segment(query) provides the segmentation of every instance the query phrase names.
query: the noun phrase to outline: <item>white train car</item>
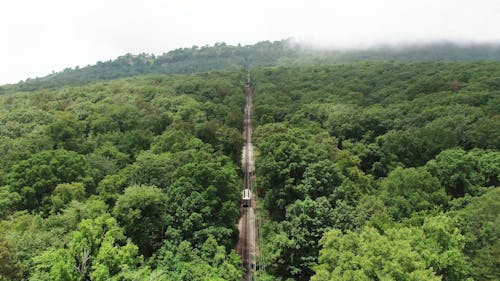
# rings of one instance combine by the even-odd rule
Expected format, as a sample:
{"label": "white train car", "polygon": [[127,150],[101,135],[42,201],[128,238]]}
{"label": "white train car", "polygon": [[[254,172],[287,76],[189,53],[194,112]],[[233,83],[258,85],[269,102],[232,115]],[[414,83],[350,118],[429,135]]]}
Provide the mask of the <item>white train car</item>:
{"label": "white train car", "polygon": [[242,206],[245,207],[249,207],[251,204],[251,193],[250,189],[244,189],[243,191],[242,202]]}

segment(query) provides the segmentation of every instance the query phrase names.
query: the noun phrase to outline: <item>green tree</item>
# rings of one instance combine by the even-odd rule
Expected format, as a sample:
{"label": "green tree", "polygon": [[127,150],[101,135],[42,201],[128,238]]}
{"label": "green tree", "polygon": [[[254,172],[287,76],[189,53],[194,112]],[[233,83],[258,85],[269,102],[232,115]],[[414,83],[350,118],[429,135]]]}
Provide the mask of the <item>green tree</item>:
{"label": "green tree", "polygon": [[156,280],[167,281],[196,281],[211,280],[224,281],[222,280],[232,281],[241,280],[242,273],[241,260],[233,250],[228,254],[223,246],[219,246],[214,237],[210,235],[200,248],[193,248],[188,241],[184,241],[176,246],[171,245],[167,242],[159,252],[157,260],[157,270],[152,272],[151,277]]}
{"label": "green tree", "polygon": [[18,279],[20,274],[20,266],[16,260],[14,247],[7,240],[0,236],[0,280],[5,281]]}
{"label": "green tree", "polygon": [[239,215],[240,192],[236,181],[237,177],[234,165],[224,156],[213,161],[203,160],[187,164],[178,168],[174,175],[175,181],[167,191],[168,201],[168,211],[171,227],[175,228],[180,230],[182,238],[192,242],[196,246],[204,242],[212,234],[218,242],[228,248],[232,247],[236,234],[235,224]]}
{"label": "green tree", "polygon": [[79,276],[75,269],[75,265],[71,263],[72,257],[69,252],[64,249],[59,249],[57,250],[49,250],[45,252],[38,256],[34,257],[34,262],[35,264],[33,273],[29,280],[32,281],[47,281],[51,280],[60,281],[74,281],[83,280],[83,276]]}
{"label": "green tree", "polygon": [[124,194],[119,197],[113,210],[113,214],[124,228],[126,236],[131,237],[134,243],[139,246],[140,252],[146,256],[152,255],[161,245],[166,228],[167,202],[167,197],[161,189],[150,186],[132,186],[125,189]]}
{"label": "green tree", "polygon": [[165,189],[172,184],[172,176],[176,168],[175,158],[170,153],[159,154],[154,154],[148,151],[139,154],[131,169],[132,172],[129,178],[129,182],[139,185],[153,185],[163,189]]}
{"label": "green tree", "polygon": [[464,208],[451,212],[451,214],[458,222],[458,224],[465,238],[465,245],[464,252],[470,259],[473,269],[472,273],[475,280],[496,280],[500,275],[500,227],[500,218],[498,214],[500,213],[500,188],[489,189],[483,196],[468,198],[471,202]]}
{"label": "green tree", "polygon": [[11,214],[20,206],[18,206],[21,201],[21,199],[20,195],[16,192],[11,192],[8,187],[0,187],[0,219],[4,219],[7,215]]}
{"label": "green tree", "polygon": [[442,185],[451,196],[456,197],[462,197],[466,194],[475,195],[479,195],[481,186],[498,186],[500,182],[500,154],[495,151],[487,151],[478,149],[468,152],[461,149],[452,149],[444,151],[426,165],[426,169],[432,174],[439,179]]}
{"label": "green tree", "polygon": [[51,137],[55,144],[55,149],[63,149],[77,151],[81,151],[83,138],[82,137],[85,130],[85,124],[77,119],[75,115],[70,112],[58,112],[55,117],[55,121],[50,124],[47,128],[47,135]]}
{"label": "green tree", "polygon": [[45,209],[50,206],[50,197],[57,185],[63,183],[82,182],[88,193],[92,192],[95,185],[93,176],[94,172],[90,167],[85,157],[74,152],[63,150],[52,150],[50,151],[45,151],[32,155],[29,159],[21,161],[13,166],[7,178],[7,183],[10,187],[12,191],[17,192],[21,195],[23,207],[30,209]]}
{"label": "green tree", "polygon": [[385,280],[442,280],[432,270],[426,267],[425,260],[413,250],[409,241],[401,240],[392,241],[387,237],[380,235],[374,228],[365,228],[362,232],[358,234],[351,232],[344,235],[338,230],[333,230],[327,233],[322,240],[323,248],[320,253],[319,264],[315,269],[316,273],[311,280],[315,281],[330,280],[372,280],[376,279]]}
{"label": "green tree", "polygon": [[67,183],[65,184],[58,184],[55,189],[51,196],[52,206],[52,212],[57,212],[58,211],[69,203],[74,200],[78,201],[82,201],[85,197],[85,188],[83,183]]}
{"label": "green tree", "polygon": [[114,205],[118,197],[122,194],[123,190],[127,187],[130,182],[130,178],[133,172],[135,167],[130,165],[122,169],[115,174],[105,176],[99,183],[96,190],[100,197],[107,202],[110,206]]}
{"label": "green tree", "polygon": [[77,230],[72,233],[72,239],[67,248],[51,249],[47,250],[40,255],[34,258],[34,270],[29,280],[45,281],[54,280],[109,280],[113,277],[130,268],[137,268],[142,262],[142,257],[138,255],[138,247],[128,242],[124,244],[126,238],[114,219],[109,214],[105,214],[94,219],[87,219],[82,221],[79,225]]}
{"label": "green tree", "polygon": [[321,196],[325,196],[329,195],[333,193],[335,189],[341,185],[344,178],[339,168],[331,161],[327,160],[323,160],[315,163],[312,163],[306,167],[305,171],[304,171],[302,183],[298,185],[296,189],[301,194],[298,198],[302,198],[309,196],[312,198],[317,198]]}
{"label": "green tree", "polygon": [[[311,138],[308,133],[317,133],[313,130],[295,129],[289,130],[275,126],[269,126],[262,129],[276,131],[261,139],[265,132],[260,131],[256,133],[257,144],[260,151],[259,160],[256,164],[257,172],[260,175],[258,185],[264,195],[264,202],[273,220],[280,220],[284,218],[286,207],[298,199],[305,199],[305,195],[314,196],[327,195],[320,193],[331,191],[340,181],[339,171],[328,160],[334,157],[335,143],[325,135],[320,133]],[[325,163],[324,167],[312,163]],[[310,179],[305,179],[306,175]]]}
{"label": "green tree", "polygon": [[203,147],[204,145],[203,141],[195,137],[186,129],[181,130],[179,129],[169,128],[161,135],[155,138],[155,140],[152,144],[152,150],[154,153],[173,152],[177,152],[189,149],[198,149]]}
{"label": "green tree", "polygon": [[15,276],[14,280],[20,279],[27,280],[34,266],[33,258],[39,255],[49,248],[54,247],[61,247],[69,240],[62,233],[61,228],[56,225],[51,224],[48,220],[39,215],[31,215],[24,212],[18,212],[9,219],[0,221],[0,247],[4,247],[5,251],[0,252],[3,260],[0,264],[5,265],[4,272],[1,272],[0,276]]}
{"label": "green tree", "polygon": [[397,168],[389,174],[387,178],[383,179],[380,184],[381,188],[381,197],[388,207],[391,214],[397,220],[411,216],[412,213],[425,210],[429,210],[437,208],[442,208],[447,203],[448,199],[444,190],[437,179],[424,169],[420,168],[419,169],[411,168],[405,169],[401,168]]}
{"label": "green tree", "polygon": [[317,258],[319,250],[319,241],[325,232],[329,230],[333,225],[332,210],[328,200],[324,197],[320,197],[315,200],[308,197],[303,200],[298,200],[287,207],[286,220],[277,225],[276,233],[271,238],[265,250],[270,272],[276,275],[297,280],[307,280],[313,275],[312,266],[317,263]]}
{"label": "green tree", "polygon": [[99,174],[98,178],[101,179],[107,175],[111,175],[116,173],[119,169],[123,169],[127,165],[129,161],[129,156],[126,154],[121,152],[114,146],[108,142],[96,148],[91,154],[87,155],[87,158],[91,167],[95,169]]}
{"label": "green tree", "polygon": [[383,234],[371,227],[365,227],[359,232],[348,232],[344,234],[338,230],[333,230],[325,234],[321,241],[322,247],[319,259],[319,265],[315,267],[316,274],[312,277],[312,281],[329,280],[456,280],[467,280],[469,273],[469,269],[462,251],[465,245],[463,237],[450,219],[441,215],[441,216],[426,218],[421,226],[411,227],[397,227],[385,230]]}

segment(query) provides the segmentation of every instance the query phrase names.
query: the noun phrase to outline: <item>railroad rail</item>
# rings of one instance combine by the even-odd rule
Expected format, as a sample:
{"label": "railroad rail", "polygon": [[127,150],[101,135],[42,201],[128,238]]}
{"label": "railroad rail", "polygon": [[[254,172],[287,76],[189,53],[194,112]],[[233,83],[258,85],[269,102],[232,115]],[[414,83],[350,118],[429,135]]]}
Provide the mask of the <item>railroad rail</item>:
{"label": "railroad rail", "polygon": [[258,245],[257,241],[260,236],[256,235],[259,231],[256,227],[256,220],[255,211],[256,207],[255,192],[253,184],[254,170],[254,163],[252,137],[253,129],[252,125],[253,101],[253,87],[249,73],[245,87],[246,101],[244,119],[244,130],[243,134],[245,139],[245,143],[242,154],[243,184],[241,211],[241,217],[238,225],[239,231],[239,237],[237,249],[242,259],[242,265],[244,269],[244,273],[242,279],[244,281],[253,281],[257,280],[257,261]]}

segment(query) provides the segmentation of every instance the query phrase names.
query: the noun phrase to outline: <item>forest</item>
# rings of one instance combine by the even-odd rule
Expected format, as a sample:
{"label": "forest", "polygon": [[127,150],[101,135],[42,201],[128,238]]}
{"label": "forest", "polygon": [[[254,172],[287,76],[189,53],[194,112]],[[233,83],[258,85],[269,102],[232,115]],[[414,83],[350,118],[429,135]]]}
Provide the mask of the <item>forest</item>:
{"label": "forest", "polygon": [[[255,90],[254,113],[258,214],[261,221],[260,255],[266,266],[258,268],[260,280],[288,281],[359,280],[496,280],[500,277],[500,191],[500,62],[443,62],[373,61],[319,65],[253,66],[250,71]],[[36,281],[61,280],[155,280],[162,281],[241,280],[243,269],[235,248],[242,182],[240,164],[247,73],[237,63],[234,69],[220,70],[198,66],[183,74],[138,72],[134,66],[128,67],[127,74],[115,73],[106,78],[79,78],[74,69],[75,80],[40,80],[35,84],[9,85],[0,97],[0,281],[29,280]]]}
{"label": "forest", "polygon": [[416,44],[378,46],[361,49],[322,49],[309,46],[291,39],[277,41],[264,41],[251,45],[229,45],[223,42],[212,45],[196,46],[189,48],[181,48],[157,55],[145,53],[139,54],[126,54],[115,59],[80,67],[68,68],[43,77],[29,78],[16,84],[0,86],[0,94],[19,91],[28,91],[59,88],[70,85],[77,86],[99,81],[151,74],[185,74],[218,70],[227,70],[240,71],[244,69],[256,69],[264,67],[280,66],[315,65],[328,65],[364,61],[500,61],[500,44],[478,43],[461,44],[444,41]]}
{"label": "forest", "polygon": [[243,141],[240,135],[245,98],[243,90],[244,73],[213,73],[199,75],[138,77],[58,90],[11,94],[0,97],[0,219],[0,280],[238,280],[242,275],[241,260],[232,249],[236,241],[240,194],[238,165]]}
{"label": "forest", "polygon": [[263,221],[262,229],[261,254],[265,260],[267,280],[498,280],[500,260],[500,193],[498,189],[500,177],[500,76],[500,63],[441,63],[437,62],[389,63],[365,63],[347,65],[264,69],[255,72],[255,133],[257,186],[261,203],[259,211]]}

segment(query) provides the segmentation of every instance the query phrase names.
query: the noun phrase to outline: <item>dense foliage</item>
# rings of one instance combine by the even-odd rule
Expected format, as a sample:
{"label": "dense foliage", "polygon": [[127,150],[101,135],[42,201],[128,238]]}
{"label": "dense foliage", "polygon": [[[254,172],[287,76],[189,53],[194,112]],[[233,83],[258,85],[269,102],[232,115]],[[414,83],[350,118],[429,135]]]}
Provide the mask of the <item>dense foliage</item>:
{"label": "dense foliage", "polygon": [[[241,183],[239,170],[246,74],[239,67],[299,63],[293,59],[285,60],[278,43],[264,42],[257,46],[233,47],[222,44],[210,47],[177,50],[161,57],[131,56],[79,70],[68,70],[43,79],[7,88],[36,91],[1,94],[0,98],[0,280],[241,280],[241,260],[233,250],[236,241]],[[491,62],[365,62],[344,65],[256,68],[251,72],[255,89],[255,145],[259,223],[262,221],[259,266],[261,280],[499,280],[500,184],[500,63]],[[153,75],[58,88],[62,85],[77,85],[92,81],[166,70],[153,68],[162,59],[175,73],[231,67],[236,71],[183,75]],[[316,63],[324,54],[301,54],[300,62]],[[399,52],[400,59],[415,59],[411,53]],[[345,60],[355,59],[356,52],[343,54]],[[247,55],[236,54],[247,49]]]}
{"label": "dense foliage", "polygon": [[263,221],[261,250],[266,266],[266,279],[273,280],[494,280],[500,278],[498,244],[500,235],[498,189],[500,178],[500,107],[500,64],[496,63],[365,63],[330,66],[272,68],[254,71],[255,91],[255,142],[257,158],[258,191],[262,201],[260,216]]}
{"label": "dense foliage", "polygon": [[0,92],[27,91],[48,88],[56,88],[71,85],[81,85],[86,83],[147,74],[190,73],[226,69],[237,71],[243,68],[258,68],[268,66],[311,65],[343,63],[347,62],[388,60],[407,61],[476,61],[480,60],[495,61],[500,61],[500,44],[458,44],[447,42],[438,42],[419,45],[391,46],[382,46],[356,50],[326,49],[322,50],[311,48],[288,39],[274,42],[265,41],[250,45],[241,45],[233,46],[222,43],[217,43],[212,46],[207,45],[202,47],[180,48],[160,55],[146,54],[126,54],[115,59],[83,67],[68,68],[41,78],[27,79],[16,84],[0,87]]}
{"label": "dense foliage", "polygon": [[245,99],[243,89],[244,73],[236,72],[177,76],[150,76],[55,90],[10,94],[0,97],[0,249],[0,280],[161,280],[239,280],[242,274],[241,261],[232,249],[236,241],[240,186],[238,167],[243,140],[240,133]]}

